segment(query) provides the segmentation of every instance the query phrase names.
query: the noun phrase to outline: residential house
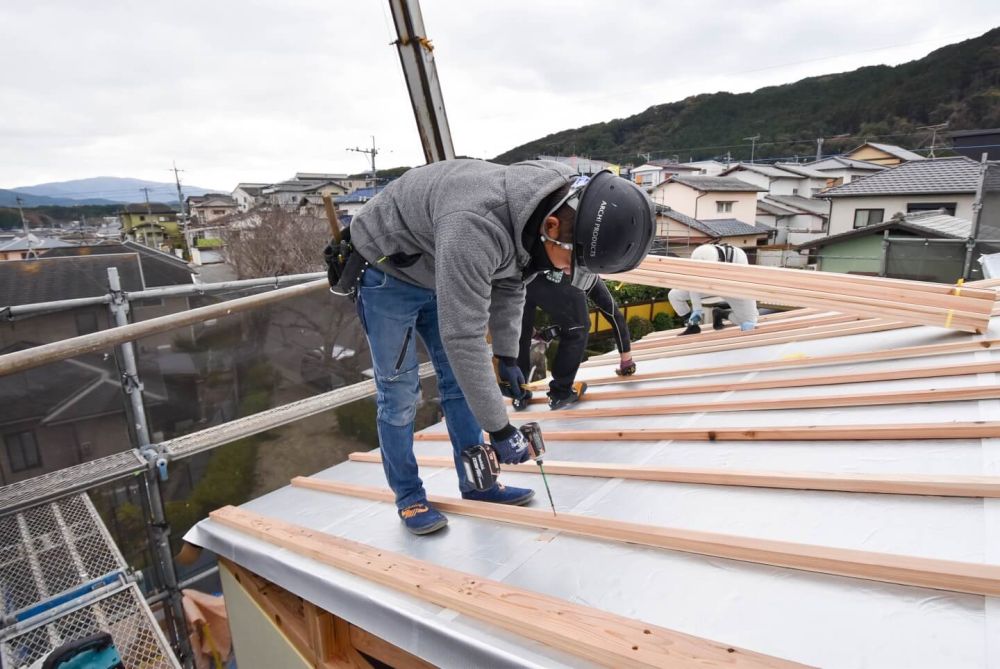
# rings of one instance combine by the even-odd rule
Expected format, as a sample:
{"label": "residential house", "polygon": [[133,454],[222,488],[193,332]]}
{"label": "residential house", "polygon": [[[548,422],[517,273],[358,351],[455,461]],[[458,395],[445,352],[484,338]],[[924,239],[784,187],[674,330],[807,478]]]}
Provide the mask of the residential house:
{"label": "residential house", "polygon": [[349,193],[359,188],[362,188],[370,185],[371,180],[369,176],[356,177],[352,177],[344,173],[324,173],[296,172],[294,179],[298,181],[324,183],[332,181],[338,183],[346,189],[344,193]]}
{"label": "residential house", "polygon": [[869,162],[851,159],[841,156],[832,156],[816,161],[803,164],[808,168],[824,174],[826,178],[825,189],[849,183],[854,179],[872,174],[886,168],[884,166]]}
{"label": "residential house", "polygon": [[16,237],[0,242],[0,261],[11,260],[17,260],[44,255],[50,250],[55,248],[68,247],[74,245],[58,239],[37,237],[29,232],[26,236]]}
{"label": "residential house", "polygon": [[980,164],[968,158],[959,156],[906,162],[823,192],[820,197],[831,200],[829,233],[834,235],[870,225],[878,224],[896,214],[942,209],[951,215],[968,220],[973,218],[972,206],[980,179]]}
{"label": "residential house", "polygon": [[648,189],[655,187],[675,174],[697,174],[701,169],[672,161],[654,160],[630,169],[630,177],[636,184]]}
{"label": "residential house", "polygon": [[239,206],[235,199],[228,195],[211,193],[200,196],[191,196],[187,198],[188,212],[194,224],[201,225],[208,225],[235,213],[239,210]]}
{"label": "residential house", "polygon": [[673,175],[666,181],[653,188],[651,196],[654,202],[663,205],[697,220],[734,219],[753,225],[756,221],[757,193],[765,191],[765,189],[733,177],[717,177],[698,175]]}
{"label": "residential house", "polygon": [[981,160],[982,154],[986,152],[988,160],[1000,160],[1000,127],[991,129],[965,130],[948,133],[953,145],[953,150],[957,153],[977,161]]}
{"label": "residential house", "polygon": [[759,197],[763,197],[764,192],[777,195],[796,195],[807,197],[817,193],[826,187],[826,176],[803,166],[787,163],[766,164],[758,163],[739,163],[723,171],[721,176],[734,177],[763,188]]}
{"label": "residential house", "polygon": [[[121,374],[114,356],[101,351],[0,378],[0,484],[6,484],[118,452],[131,446],[126,408],[128,404],[121,387]],[[192,283],[192,274],[185,264],[174,257],[133,242],[55,248],[46,257],[0,263],[0,305],[10,306],[105,295],[108,290],[108,268],[117,269],[123,290],[132,293],[152,287]],[[189,354],[172,351],[174,341],[183,330],[144,337],[137,342],[139,371],[144,386],[143,393],[152,426],[170,426],[176,416],[198,416],[198,389],[191,375],[172,373],[161,364],[161,355],[172,353],[185,357]],[[42,313],[0,325],[0,355],[113,327],[113,320],[105,304]],[[130,319],[140,321],[189,309],[187,296],[133,301]]]}
{"label": "residential house", "polygon": [[799,245],[799,250],[809,253],[811,262],[821,271],[887,276],[894,278],[952,283],[962,277],[967,249],[965,243],[954,243],[968,239],[971,233],[971,222],[939,210],[896,214],[891,219],[869,226],[850,230]]}
{"label": "residential house", "polygon": [[263,202],[262,190],[270,184],[263,183],[241,182],[234,189],[231,194],[231,197],[236,204],[239,211],[245,212]]}
{"label": "residential house", "polygon": [[181,242],[181,235],[177,212],[168,205],[160,203],[149,203],[147,204],[127,204],[123,211],[119,213],[126,238],[156,249],[167,249],[178,247]]}
{"label": "residential house", "polygon": [[757,203],[757,224],[773,227],[775,231],[769,245],[758,249],[758,264],[785,267],[804,267],[808,259],[796,250],[797,245],[825,236],[828,228],[829,201],[795,195],[767,195]]}
{"label": "residential house", "polygon": [[697,246],[707,243],[725,243],[744,249],[753,264],[758,245],[766,244],[773,229],[763,225],[751,224],[731,218],[727,219],[699,220],[663,205],[656,205],[656,234],[652,253],[663,254],[666,250],[681,257],[688,257]]}
{"label": "residential house", "polygon": [[297,211],[303,204],[307,196],[326,196],[337,197],[348,193],[348,188],[339,182],[331,180],[325,181],[306,181],[295,179],[267,186],[262,191],[262,196],[266,197],[269,204],[280,207],[288,211]]}
{"label": "residential house", "polygon": [[713,159],[711,160],[690,161],[682,165],[696,168],[698,172],[692,172],[692,174],[700,174],[708,176],[719,176],[724,171],[730,167],[732,163],[726,162],[722,162]]}
{"label": "residential house", "polygon": [[376,188],[364,188],[356,190],[352,193],[334,198],[334,202],[336,206],[338,215],[342,223],[348,223],[352,217],[358,213],[365,204],[379,192],[384,189],[384,186]]}
{"label": "residential house", "polygon": [[863,161],[885,166],[895,166],[906,162],[924,160],[925,157],[898,146],[871,142],[867,142],[844,154],[845,158]]}

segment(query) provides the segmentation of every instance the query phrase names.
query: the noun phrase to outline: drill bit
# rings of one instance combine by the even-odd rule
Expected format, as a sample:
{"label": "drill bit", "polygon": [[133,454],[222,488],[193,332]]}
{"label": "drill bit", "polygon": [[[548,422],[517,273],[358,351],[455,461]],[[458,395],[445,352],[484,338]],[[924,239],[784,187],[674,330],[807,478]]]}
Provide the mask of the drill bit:
{"label": "drill bit", "polygon": [[555,510],[554,503],[544,469],[543,464],[541,458],[535,461],[539,465],[540,472],[543,478],[543,481],[547,494],[554,517],[557,515]]}

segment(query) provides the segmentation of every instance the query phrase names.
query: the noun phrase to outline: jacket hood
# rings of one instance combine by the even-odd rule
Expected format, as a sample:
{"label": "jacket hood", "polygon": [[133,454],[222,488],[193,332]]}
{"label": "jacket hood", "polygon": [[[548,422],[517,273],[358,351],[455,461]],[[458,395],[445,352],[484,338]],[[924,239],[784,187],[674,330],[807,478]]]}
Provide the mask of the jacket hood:
{"label": "jacket hood", "polygon": [[527,264],[529,255],[522,242],[525,227],[541,204],[557,190],[569,184],[577,172],[568,166],[554,161],[540,160],[533,160],[512,164],[506,168],[505,186],[509,213],[521,266]]}

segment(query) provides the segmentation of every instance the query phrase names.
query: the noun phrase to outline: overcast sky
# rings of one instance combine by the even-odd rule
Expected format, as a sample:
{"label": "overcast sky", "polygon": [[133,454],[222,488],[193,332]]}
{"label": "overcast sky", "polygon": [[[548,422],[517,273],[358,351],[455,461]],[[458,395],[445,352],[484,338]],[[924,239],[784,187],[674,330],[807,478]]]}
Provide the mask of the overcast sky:
{"label": "overcast sky", "polygon": [[[0,4],[0,188],[96,176],[126,176],[167,182],[172,161],[184,169],[183,182],[228,191],[239,181],[274,182],[300,171],[359,172],[367,168],[366,156],[344,150],[377,139],[379,167],[422,164],[423,158],[397,56],[394,31],[386,0],[185,1],[154,2],[33,0]],[[638,113],[652,105],[719,90],[740,92],[871,64],[895,64],[919,58],[937,47],[979,35],[1000,23],[1000,4],[994,0],[957,0],[935,3],[872,0],[820,3],[809,0],[648,0],[642,1],[558,0],[424,0],[422,10],[436,60],[457,153],[487,158],[552,132]]]}

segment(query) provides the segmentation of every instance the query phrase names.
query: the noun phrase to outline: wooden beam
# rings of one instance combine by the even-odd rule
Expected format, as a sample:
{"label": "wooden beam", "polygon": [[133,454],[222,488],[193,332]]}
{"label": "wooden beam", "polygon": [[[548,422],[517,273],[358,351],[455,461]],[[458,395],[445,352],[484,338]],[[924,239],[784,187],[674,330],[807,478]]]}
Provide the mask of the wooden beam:
{"label": "wooden beam", "polygon": [[659,667],[696,665],[702,667],[790,667],[796,664],[681,633],[444,567],[233,507],[225,507],[210,513],[211,520],[261,540],[443,607],[450,609],[566,652],[611,667]]}
{"label": "wooden beam", "polygon": [[[664,527],[564,513],[555,516],[548,510],[502,505],[429,495],[428,500],[441,511],[515,524],[569,532],[580,535],[665,549],[815,572],[950,591],[993,596],[1000,595],[1000,565],[961,562],[814,545]],[[292,479],[292,485],[327,492],[392,503],[394,496],[391,490],[302,477]]]}
{"label": "wooden beam", "polygon": [[[691,348],[669,349],[661,351],[653,350],[641,352],[632,357],[637,360],[661,359],[752,347],[832,338],[912,327],[904,324],[876,319],[870,319],[853,323],[819,327],[814,329],[809,328],[788,333],[765,333],[761,335],[755,335],[751,332],[729,341],[700,344]],[[608,360],[589,360],[582,363],[581,367],[588,367],[608,365]]]}
{"label": "wooden beam", "polygon": [[[739,381],[684,385],[634,390],[600,391],[586,393],[581,400],[588,402],[594,401],[723,392],[731,390],[751,390],[836,385],[923,378],[935,378],[1000,372],[1000,359],[994,362],[961,364],[946,366],[924,367],[846,374],[821,375],[807,377],[772,379],[753,381]],[[530,400],[533,405],[547,402],[546,398],[537,397]]]}
{"label": "wooden beam", "polygon": [[976,386],[965,388],[953,388],[901,391],[889,394],[883,392],[841,395],[829,395],[751,400],[728,400],[716,402],[707,401],[669,405],[659,405],[590,409],[570,409],[554,411],[511,413],[510,418],[517,421],[544,420],[560,420],[582,418],[615,417],[650,415],[664,415],[707,412],[775,410],[795,409],[930,403],[952,401],[965,401],[1000,398],[1000,386]]}
{"label": "wooden beam", "polygon": [[807,289],[811,291],[836,295],[838,299],[859,302],[867,299],[895,301],[906,306],[920,307],[933,306],[945,309],[978,313],[988,313],[991,304],[996,298],[995,292],[982,287],[964,286],[860,275],[825,272],[805,272],[801,270],[760,266],[698,261],[657,256],[648,256],[637,270],[671,274],[682,274],[689,277],[753,284],[780,289]]}
{"label": "wooden beam", "polygon": [[[675,369],[649,373],[638,374],[628,377],[613,375],[585,380],[591,386],[630,383],[674,378],[697,377],[755,371],[770,371],[779,369],[815,367],[842,364],[925,357],[990,350],[1000,344],[1000,339],[985,339],[987,340],[962,341],[866,352],[820,356],[810,356],[792,357],[785,359],[761,361],[685,369]],[[545,385],[531,384],[533,389],[543,388]]]}
{"label": "wooden beam", "polygon": [[[983,331],[988,325],[992,302],[986,300],[956,301],[954,308],[946,308],[920,301],[915,302],[904,299],[876,298],[845,292],[843,288],[827,292],[795,287],[794,283],[783,286],[773,286],[753,283],[745,280],[727,280],[717,277],[710,278],[661,271],[644,265],[638,269],[615,276],[624,281],[663,288],[682,287],[714,295],[778,301],[778,303],[834,310],[840,312],[879,318],[885,317],[916,324],[939,326],[975,332]],[[977,311],[966,310],[974,307]]]}
{"label": "wooden beam", "polygon": [[[735,470],[559,461],[545,459],[545,474],[696,484],[888,494],[986,498],[1000,498],[1000,477],[993,476],[896,474],[846,473],[759,471],[741,471]],[[417,464],[422,466],[454,469],[454,459],[448,456],[417,456]],[[357,452],[349,454],[350,460],[359,462],[382,463],[381,452],[374,451],[365,453]],[[527,462],[519,465],[501,465],[502,470],[533,474],[539,474],[536,463]]]}
{"label": "wooden beam", "polygon": [[434,665],[383,640],[354,625],[349,625],[349,637],[352,647],[358,651],[376,659],[391,667],[403,669],[436,669]]}
{"label": "wooden beam", "polygon": [[[813,425],[781,427],[777,426],[731,427],[647,428],[608,430],[546,430],[544,436],[547,442],[564,441],[574,442],[587,441],[609,442],[614,441],[862,441],[956,439],[1000,438],[1000,422],[990,421],[922,423],[908,424],[869,424],[838,426],[817,426]],[[451,440],[447,432],[421,432],[414,435],[414,440],[447,442]]]}

